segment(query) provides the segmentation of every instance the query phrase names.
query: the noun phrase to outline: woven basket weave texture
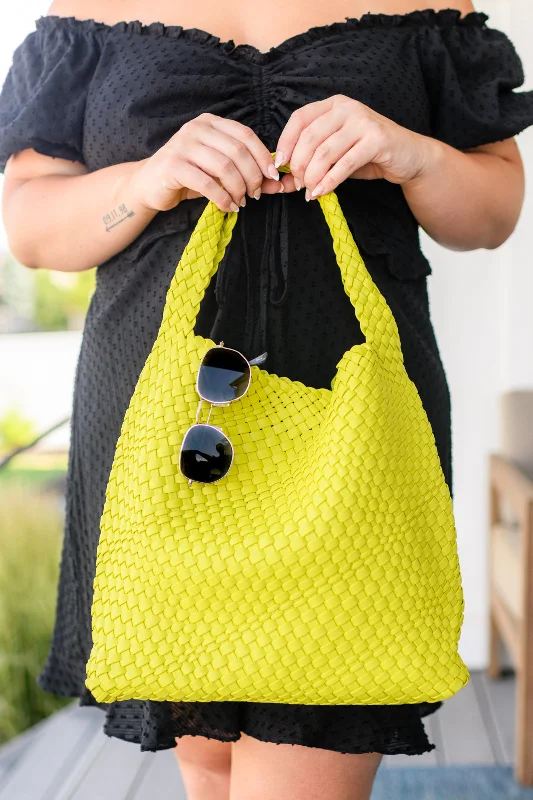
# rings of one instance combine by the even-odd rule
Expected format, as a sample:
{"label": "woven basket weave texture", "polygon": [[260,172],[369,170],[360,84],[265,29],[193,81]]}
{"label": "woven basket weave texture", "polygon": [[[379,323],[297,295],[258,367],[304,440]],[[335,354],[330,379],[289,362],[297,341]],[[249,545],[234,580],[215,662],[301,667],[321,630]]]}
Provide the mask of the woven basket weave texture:
{"label": "woven basket weave texture", "polygon": [[253,366],[251,390],[239,401],[213,411],[211,422],[228,434],[236,453],[228,478],[212,485],[188,484],[179,469],[179,452],[185,432],[194,421],[198,400],[195,384],[201,357],[214,342],[193,334],[200,302],[229,242],[239,213],[223,213],[213,202],[208,203],[181,258],[169,289],[159,333],[142,371],[124,419],[107,488],[98,548],[92,612],[93,645],[87,668],[87,686],[99,703],[133,699],[164,701],[246,701],[306,704],[393,704],[443,700],[458,691],[470,678],[458,651],[464,604],[451,495],[443,475],[432,429],[417,390],[405,369],[397,325],[391,310],[363,262],[334,192],[318,198],[330,231],[343,282],[367,340],[344,354],[330,390],[311,388]]}

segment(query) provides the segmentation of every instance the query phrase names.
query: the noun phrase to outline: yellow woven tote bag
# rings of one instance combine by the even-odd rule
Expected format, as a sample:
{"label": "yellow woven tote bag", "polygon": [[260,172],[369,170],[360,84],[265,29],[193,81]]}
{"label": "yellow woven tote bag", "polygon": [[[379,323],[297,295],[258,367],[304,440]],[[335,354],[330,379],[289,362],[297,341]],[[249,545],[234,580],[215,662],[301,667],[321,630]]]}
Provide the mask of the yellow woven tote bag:
{"label": "yellow woven tote bag", "polygon": [[203,354],[217,343],[192,333],[202,297],[228,245],[238,215],[207,204],[186,247],[169,288],[158,336],[143,368],[123,422],[108,483],[98,546],[92,613],[93,646],[87,666],[86,685],[99,703],[133,699],[161,701],[248,701],[299,704],[395,704],[443,700],[458,691],[470,677],[457,649],[464,607],[451,496],[442,471],[432,429],[415,386],[406,373],[396,320],[363,262],[334,192],[317,198],[328,224],[342,278],[366,339],[343,354],[330,390],[312,388],[253,366],[251,388],[242,399],[224,408],[214,408],[211,423],[221,428],[234,445],[235,458],[227,477],[214,485],[189,484],[179,469],[180,446],[197,410],[196,377]]}

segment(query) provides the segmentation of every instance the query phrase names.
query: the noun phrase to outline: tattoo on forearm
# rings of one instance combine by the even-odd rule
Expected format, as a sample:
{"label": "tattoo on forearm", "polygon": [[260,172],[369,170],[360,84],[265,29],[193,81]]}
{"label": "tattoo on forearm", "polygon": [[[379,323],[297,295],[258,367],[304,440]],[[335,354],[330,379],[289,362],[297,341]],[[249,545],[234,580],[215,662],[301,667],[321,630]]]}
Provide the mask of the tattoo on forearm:
{"label": "tattoo on forearm", "polygon": [[106,228],[106,232],[110,232],[112,228],[124,221],[130,217],[134,216],[134,211],[127,208],[126,204],[122,204],[103,216],[103,221]]}

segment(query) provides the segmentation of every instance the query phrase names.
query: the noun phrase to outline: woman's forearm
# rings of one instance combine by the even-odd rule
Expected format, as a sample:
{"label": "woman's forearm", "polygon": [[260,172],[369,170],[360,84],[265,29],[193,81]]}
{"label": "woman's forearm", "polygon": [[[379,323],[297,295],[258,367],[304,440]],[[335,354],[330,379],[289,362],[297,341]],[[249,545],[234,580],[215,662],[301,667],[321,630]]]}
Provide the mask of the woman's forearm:
{"label": "woman's forearm", "polygon": [[515,227],[523,201],[524,185],[523,167],[517,145],[513,138],[463,151],[406,128],[351,97],[340,94],[298,108],[290,117],[277,143],[276,153],[282,153],[282,163],[290,163],[292,177],[282,179],[286,192],[305,185],[307,201],[336,189],[346,179],[363,180],[384,179],[401,186],[415,217],[432,238],[450,249],[495,248],[505,241]]}
{"label": "woman's forearm", "polygon": [[456,250],[468,250],[480,248],[493,249],[502,244],[512,232],[519,217],[524,195],[524,182],[521,161],[516,144],[510,141],[490,146],[490,152],[485,152],[481,146],[474,151],[460,151],[439,141],[422,137],[427,148],[426,166],[418,176],[402,185],[405,198],[422,228],[437,242],[448,248]]}
{"label": "woman's forearm", "polygon": [[89,173],[79,174],[50,174],[23,180],[12,185],[8,200],[4,205],[3,215],[9,246],[15,257],[25,266],[61,271],[82,271],[99,265],[118,253],[136,239],[158,212],[138,202],[133,186],[133,179],[141,162],[126,162]]}

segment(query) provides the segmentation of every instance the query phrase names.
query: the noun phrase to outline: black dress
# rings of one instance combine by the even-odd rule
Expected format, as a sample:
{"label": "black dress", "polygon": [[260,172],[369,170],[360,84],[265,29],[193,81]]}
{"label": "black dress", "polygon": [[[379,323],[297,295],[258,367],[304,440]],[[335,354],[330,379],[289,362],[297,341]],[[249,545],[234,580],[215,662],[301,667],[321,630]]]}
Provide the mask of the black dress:
{"label": "black dress", "polygon": [[[252,46],[224,42],[204,30],[133,22],[110,25],[72,18],[44,17],[17,49],[0,98],[0,170],[11,153],[29,146],[44,154],[83,162],[92,171],[122,162],[143,159],[155,152],[187,121],[206,111],[250,125],[271,152],[290,114],[301,105],[337,94],[352,96],[405,127],[464,149],[508,138],[533,123],[533,93],[513,93],[523,82],[521,62],[505,34],[487,27],[485,14],[429,10],[401,15],[373,14],[307,30],[264,53]],[[179,258],[207,201],[200,197],[158,214],[135,241],[98,268],[95,293],[88,311],[76,376],[69,464],[66,519],[56,620],[49,656],[40,676],[40,685],[49,692],[78,697],[83,705],[96,703],[84,685],[86,662],[90,653],[92,583],[104,493],[123,416],[160,324],[166,292]],[[251,200],[241,209],[233,238],[204,301],[195,332],[220,340],[252,357],[268,350],[267,370],[316,387],[329,387],[341,354],[364,338],[342,285],[327,226],[317,202],[305,203],[302,192]],[[370,752],[418,754],[432,749],[421,720],[441,703],[379,706],[313,706],[236,702],[182,703],[131,701],[104,705],[106,733],[153,751],[173,747],[180,734],[197,734],[226,741],[238,740],[241,731],[261,740],[299,744],[350,753]],[[431,269],[419,246],[418,227],[399,186],[383,181],[345,180],[336,193],[368,267],[397,318],[408,375],[415,382],[432,425],[446,480],[452,488],[450,396],[430,317],[426,281]],[[283,235],[289,251],[279,246]]]}

